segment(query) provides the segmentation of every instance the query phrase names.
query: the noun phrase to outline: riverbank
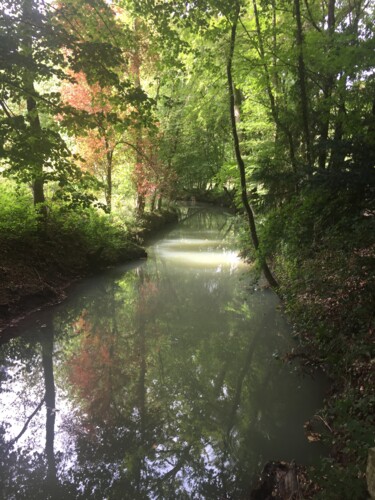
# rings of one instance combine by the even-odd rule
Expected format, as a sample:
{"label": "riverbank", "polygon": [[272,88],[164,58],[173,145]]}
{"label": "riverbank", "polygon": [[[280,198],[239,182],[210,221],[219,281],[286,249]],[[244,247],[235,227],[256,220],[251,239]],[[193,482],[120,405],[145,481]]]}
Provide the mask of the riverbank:
{"label": "riverbank", "polygon": [[[42,492],[49,463],[55,459],[54,478],[55,496],[69,498],[93,495],[119,497],[133,483],[145,497],[156,494],[165,499],[177,495],[193,498],[248,498],[250,482],[258,469],[259,459],[277,456],[313,463],[320,451],[304,440],[302,424],[320,403],[322,394],[318,383],[310,378],[301,379],[279,361],[269,362],[277,352],[284,352],[290,344],[290,328],[279,308],[279,299],[268,290],[259,289],[248,296],[246,289],[254,284],[249,276],[249,267],[235,259],[235,229],[226,210],[196,206],[183,212],[183,222],[148,248],[150,258],[140,265],[120,267],[91,278],[76,286],[65,303],[34,317],[22,336],[2,345],[2,357],[8,377],[2,385],[5,407],[2,418],[5,443],[14,443],[19,433],[13,422],[25,422],[24,413],[14,411],[27,400],[26,416],[34,414],[46,387],[54,393],[58,403],[53,428],[56,439],[49,459],[35,465],[21,458],[33,456],[35,448],[43,449],[45,441],[45,411],[33,419],[22,440],[5,454],[5,491],[10,498],[13,489]],[[140,421],[135,414],[140,407],[148,433],[139,436]],[[111,471],[101,469],[103,455]],[[135,469],[124,467],[123,463],[138,463]],[[17,481],[8,480],[10,469]],[[173,463],[181,464],[176,472]],[[15,378],[10,378],[16,366]]]}
{"label": "riverbank", "polygon": [[167,224],[178,220],[175,211],[165,211],[151,214],[147,213],[127,230],[112,225],[103,218],[93,218],[89,212],[81,212],[81,219],[75,223],[68,217],[63,225],[61,217],[49,220],[42,232],[31,226],[30,231],[2,234],[0,238],[0,252],[1,256],[0,273],[0,333],[17,323],[26,316],[47,306],[59,303],[66,297],[69,286],[80,279],[111,266],[137,259],[146,258],[147,254],[142,245],[145,239]]}
{"label": "riverbank", "polygon": [[[306,470],[308,479],[315,485],[312,496],[304,491],[304,498],[328,500],[362,500],[368,498],[367,483],[369,474],[366,470],[370,451],[375,445],[375,353],[374,330],[375,278],[374,211],[367,193],[360,195],[325,187],[304,192],[283,205],[263,213],[263,219],[259,227],[259,237],[264,255],[272,267],[280,285],[277,291],[283,302],[286,315],[293,326],[297,346],[284,356],[286,363],[297,359],[305,371],[323,370],[331,384],[323,406],[305,422],[306,439],[312,442],[321,441],[328,452],[319,465]],[[255,260],[247,225],[240,220],[238,233],[245,257]]]}
{"label": "riverbank", "polygon": [[323,407],[305,425],[306,437],[311,441],[323,441],[329,455],[316,467],[309,469],[308,476],[318,485],[319,491],[312,497],[327,500],[360,500],[368,498],[366,469],[369,451],[374,446],[375,412],[374,316],[374,245],[355,249],[350,252],[326,248],[301,264],[300,272],[293,275],[286,272],[287,262],[279,263],[279,276],[282,275],[280,293],[284,301],[286,313],[295,326],[295,335],[299,343],[298,347],[286,356],[286,361],[298,358],[307,369],[323,369],[332,383]]}

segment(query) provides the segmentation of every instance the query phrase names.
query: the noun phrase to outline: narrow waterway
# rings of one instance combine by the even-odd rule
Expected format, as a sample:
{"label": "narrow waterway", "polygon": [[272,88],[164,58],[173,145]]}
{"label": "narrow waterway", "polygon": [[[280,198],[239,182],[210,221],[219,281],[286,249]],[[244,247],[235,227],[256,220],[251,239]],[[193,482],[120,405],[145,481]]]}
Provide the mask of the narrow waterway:
{"label": "narrow waterway", "polygon": [[318,445],[307,443],[302,424],[320,407],[321,391],[318,382],[298,374],[296,368],[279,362],[277,354],[291,347],[290,329],[279,307],[279,301],[272,291],[251,286],[249,267],[238,259],[234,245],[234,230],[231,217],[218,209],[197,207],[186,211],[185,219],[150,246],[148,260],[114,269],[81,283],[64,303],[31,319],[20,336],[0,346],[0,405],[0,469],[1,499],[83,498],[98,499],[195,499],[244,498],[262,465],[269,460],[285,459],[307,464],[314,462],[319,454]]}

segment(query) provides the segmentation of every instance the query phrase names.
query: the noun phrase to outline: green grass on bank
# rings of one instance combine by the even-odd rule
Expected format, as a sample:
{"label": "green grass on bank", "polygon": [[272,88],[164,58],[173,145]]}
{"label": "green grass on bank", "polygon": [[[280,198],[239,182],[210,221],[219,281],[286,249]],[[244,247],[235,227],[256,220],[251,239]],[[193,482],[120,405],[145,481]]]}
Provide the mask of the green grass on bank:
{"label": "green grass on bank", "polygon": [[0,241],[4,244],[11,245],[15,248],[31,247],[40,247],[47,244],[62,248],[68,253],[77,252],[89,258],[96,254],[100,255],[104,263],[115,261],[118,255],[135,242],[135,234],[139,225],[134,217],[122,220],[94,208],[82,208],[76,207],[73,211],[62,203],[47,204],[47,217],[41,222],[33,206],[30,192],[27,188],[9,183],[3,183],[0,193]]}

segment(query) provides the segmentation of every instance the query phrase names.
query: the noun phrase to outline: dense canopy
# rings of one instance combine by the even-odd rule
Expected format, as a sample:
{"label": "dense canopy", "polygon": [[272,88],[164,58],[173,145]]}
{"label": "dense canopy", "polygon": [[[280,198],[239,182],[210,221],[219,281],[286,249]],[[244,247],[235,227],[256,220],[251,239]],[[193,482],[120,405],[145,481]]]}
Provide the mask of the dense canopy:
{"label": "dense canopy", "polygon": [[373,271],[375,128],[374,15],[372,0],[70,0],[0,0],[0,238],[5,245],[27,246],[29,242],[80,237],[95,259],[105,247],[116,246],[122,234],[136,230],[142,218],[169,208],[178,200],[215,201],[230,207],[238,216],[238,234],[245,255],[258,263],[270,285],[280,291],[294,320],[299,322],[301,339],[315,347],[315,359],[327,365],[345,392],[334,409],[342,442],[357,442],[340,450],[341,464],[351,463],[353,483],[363,482],[364,452],[370,444],[368,434],[344,426],[341,403],[358,397],[356,410],[349,410],[351,421],[366,421],[375,400],[371,388],[357,396],[343,373],[363,381],[371,353],[370,347],[373,324],[374,275]]}

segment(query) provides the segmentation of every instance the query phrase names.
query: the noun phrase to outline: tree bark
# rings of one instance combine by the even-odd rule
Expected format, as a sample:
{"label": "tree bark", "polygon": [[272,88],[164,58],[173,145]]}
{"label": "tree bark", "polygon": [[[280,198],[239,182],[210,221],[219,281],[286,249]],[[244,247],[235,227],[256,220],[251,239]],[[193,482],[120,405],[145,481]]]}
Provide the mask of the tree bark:
{"label": "tree bark", "polygon": [[306,71],[303,53],[303,43],[304,39],[301,15],[300,6],[300,0],[294,0],[294,4],[296,23],[297,28],[296,33],[296,41],[298,52],[298,77],[300,93],[300,99],[302,119],[304,140],[305,144],[305,158],[307,169],[307,174],[310,179],[312,174],[313,160],[311,146],[309,120],[309,109],[306,82]]}
{"label": "tree bark", "polygon": [[[318,157],[318,161],[319,169],[323,170],[326,168],[328,148],[328,140],[330,124],[331,102],[332,91],[333,91],[335,80],[335,76],[332,72],[328,72],[325,83],[323,87],[323,115],[320,128],[320,149]],[[329,37],[328,44],[328,51],[331,51],[333,42],[332,38],[335,30],[335,0],[329,0],[328,7],[328,33]]]}
{"label": "tree bark", "polygon": [[[143,148],[142,131],[140,127],[138,126],[135,131],[136,153],[136,175],[137,179],[136,184],[136,209],[139,216],[142,216],[144,212],[146,203],[145,197],[143,191],[143,164],[144,160],[141,153]],[[140,28],[140,22],[137,17],[134,22],[135,45],[132,57],[132,72],[133,74],[135,87],[140,88],[141,86],[140,72],[141,64],[141,57],[140,38],[139,34]]]}
{"label": "tree bark", "polygon": [[[31,134],[37,138],[40,143],[42,140],[42,131],[37,104],[35,97],[37,95],[34,84],[34,75],[32,70],[25,68],[23,79],[24,90],[27,96],[26,102],[27,112],[27,119],[29,123]],[[32,185],[34,206],[45,202],[44,185],[43,159],[35,155],[34,160]],[[25,22],[25,30],[22,53],[27,57],[32,58],[32,38],[31,27],[33,24],[33,15],[34,5],[32,0],[23,0],[23,15]],[[43,208],[40,213],[45,214],[45,208]]]}
{"label": "tree bark", "polygon": [[[343,164],[345,157],[345,150],[342,146],[342,141],[344,133],[344,124],[346,119],[347,113],[345,102],[345,94],[344,90],[338,91],[337,102],[338,100],[337,109],[337,116],[335,117],[333,138],[333,146],[330,159],[328,168],[331,169],[341,166]],[[341,83],[340,81],[339,84],[340,88],[345,90],[346,86],[347,77],[343,75]]]}
{"label": "tree bark", "polygon": [[110,145],[107,137],[105,135],[106,157],[107,162],[106,181],[106,202],[109,213],[112,211],[112,184],[113,162],[113,150]]}
{"label": "tree bark", "polygon": [[241,155],[236,119],[235,108],[235,91],[232,74],[232,69],[233,57],[236,39],[236,35],[240,9],[239,1],[236,1],[234,16],[232,23],[229,54],[227,64],[227,78],[229,94],[230,110],[231,123],[235,154],[241,182],[241,195],[242,201],[247,217],[253,245],[257,253],[264,274],[271,287],[278,288],[278,283],[272,274],[263,256],[259,255],[259,241],[256,228],[254,214],[249,202],[247,192],[246,178],[244,161]]}

